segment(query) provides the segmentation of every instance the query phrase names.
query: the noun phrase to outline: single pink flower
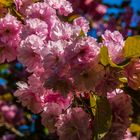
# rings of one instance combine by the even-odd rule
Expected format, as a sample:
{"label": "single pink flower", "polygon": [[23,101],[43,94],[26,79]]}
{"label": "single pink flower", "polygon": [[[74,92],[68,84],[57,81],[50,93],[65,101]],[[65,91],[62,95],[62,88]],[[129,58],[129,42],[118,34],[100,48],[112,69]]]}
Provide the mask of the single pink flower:
{"label": "single pink flower", "polygon": [[48,35],[48,26],[45,21],[43,21],[37,18],[32,18],[34,19],[31,18],[26,20],[26,24],[24,28],[23,32],[28,32],[26,34],[28,35],[35,34],[43,39],[46,39]]}
{"label": "single pink flower", "polygon": [[39,95],[41,93],[32,91],[32,88],[30,87],[25,83],[18,83],[19,88],[18,89],[14,94],[22,104],[22,105],[27,107],[29,109],[34,113],[37,114],[35,113],[40,113],[43,109],[44,104],[42,99],[41,99]]}
{"label": "single pink flower", "polygon": [[74,19],[73,23],[75,26],[79,26],[84,33],[87,34],[88,30],[90,29],[89,24],[89,22],[83,17],[79,17],[75,19]]}
{"label": "single pink flower", "polygon": [[108,49],[109,55],[114,62],[116,63],[120,63],[123,59],[123,51],[124,43],[123,36],[117,31],[112,32],[108,30],[106,30],[104,34],[102,36],[103,40],[103,44],[102,45],[107,47]]}
{"label": "single pink flower", "polygon": [[13,16],[9,14],[8,13],[5,17],[0,19],[0,41],[4,43],[5,43],[11,47],[15,48],[18,47],[18,46],[20,42],[21,25],[21,23]]}
{"label": "single pink flower", "polygon": [[16,59],[17,55],[17,51],[16,48],[12,47],[7,44],[0,41],[0,63],[4,63],[6,59],[7,62],[10,62]]}
{"label": "single pink flower", "polygon": [[59,40],[57,41],[48,41],[48,43],[47,43],[45,48],[42,51],[43,60],[43,64],[46,74],[54,71],[61,71],[64,67],[65,60],[64,59],[63,52],[64,54],[64,49],[67,44],[65,41]]}
{"label": "single pink flower", "polygon": [[100,47],[98,43],[95,41],[97,40],[91,37],[84,37],[82,38],[78,40],[77,40],[65,48],[65,58],[68,64],[69,62],[72,67],[72,68],[77,67],[82,67],[79,69],[83,70],[81,69],[87,69],[92,63],[92,67],[95,63],[96,65],[99,61],[99,57]]}
{"label": "single pink flower", "polygon": [[36,70],[38,67],[42,67],[42,63],[41,60],[42,62],[41,52],[44,46],[44,42],[43,42],[42,38],[39,37],[33,34],[33,35],[28,36],[25,40],[22,40],[22,41],[19,48],[18,49],[18,59],[21,63],[27,67],[27,70],[31,72]]}

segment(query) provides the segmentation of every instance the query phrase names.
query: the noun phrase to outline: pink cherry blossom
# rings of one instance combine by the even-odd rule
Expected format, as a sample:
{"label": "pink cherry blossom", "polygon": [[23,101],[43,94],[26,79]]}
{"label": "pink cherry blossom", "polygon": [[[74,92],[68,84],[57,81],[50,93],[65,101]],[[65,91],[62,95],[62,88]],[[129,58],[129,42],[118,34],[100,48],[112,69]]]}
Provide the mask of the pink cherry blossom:
{"label": "pink cherry blossom", "polygon": [[125,71],[126,72],[124,72],[128,80],[128,87],[129,85],[132,89],[137,90],[140,88],[140,60],[138,57],[137,59],[133,59],[129,64],[129,65],[126,66]]}
{"label": "pink cherry blossom", "polygon": [[[96,41],[98,40],[87,35],[89,28],[89,22],[82,16],[77,18],[70,22],[68,15],[73,11],[71,3],[66,0],[41,0],[37,2],[33,2],[32,0],[14,0],[17,11],[23,16],[22,22],[18,21],[14,16],[8,14],[3,18],[0,19],[0,63],[9,62],[16,59],[24,66],[29,75],[26,83],[22,81],[17,83],[18,87],[14,94],[20,103],[36,114],[40,113],[42,122],[43,125],[48,128],[50,133],[57,133],[60,140],[89,140],[93,139],[94,114],[90,107],[90,98],[91,92],[99,96],[105,96],[109,101],[112,113],[112,118],[110,127],[103,140],[120,140],[130,138],[132,137],[124,137],[126,131],[130,124],[129,116],[132,112],[131,99],[128,95],[124,93],[123,89],[117,89],[123,87],[120,78],[125,76],[128,81],[128,86],[135,90],[138,90],[140,86],[139,67],[139,58],[132,59],[128,65],[123,70],[109,65],[103,66],[100,59],[100,50],[102,46],[107,46],[110,59],[115,63],[120,64],[123,60],[124,43],[123,36],[117,31],[112,32],[107,29],[102,36],[102,43]],[[0,111],[7,122],[14,123],[18,111],[15,106],[7,105],[0,101]],[[96,5],[94,10],[102,16],[106,11],[106,7],[90,0],[83,0],[83,2],[86,6],[90,7],[89,4]],[[78,0],[77,4],[81,4]]]}
{"label": "pink cherry blossom", "polygon": [[28,71],[33,71],[37,68],[42,66],[42,62],[41,64],[42,59],[41,54],[41,50],[42,50],[44,46],[44,42],[43,42],[42,38],[39,37],[33,34],[33,35],[28,36],[25,40],[22,40],[22,41],[19,48],[18,49],[18,60],[23,64],[26,66]]}
{"label": "pink cherry blossom", "polygon": [[16,50],[19,45],[20,41],[21,25],[21,23],[13,16],[9,14],[8,13],[5,17],[0,19],[0,63],[3,63],[6,59],[9,63],[10,62],[16,59],[17,53],[17,51]]}
{"label": "pink cherry blossom", "polygon": [[36,75],[34,72],[32,75],[28,77],[28,83],[34,93],[38,93],[39,96],[45,95],[44,94],[46,91],[45,87],[44,89],[44,84],[42,79],[41,79],[40,75]]}
{"label": "pink cherry blossom", "polygon": [[33,89],[26,84],[27,83],[20,83],[22,82],[18,83],[19,88],[18,89],[14,94],[22,104],[22,105],[27,107],[29,109],[34,113],[40,113],[43,109],[43,104],[44,106],[43,102],[40,97],[38,92],[35,93],[31,90]]}
{"label": "pink cherry blossom", "polygon": [[8,13],[5,17],[0,19],[0,42],[1,40],[4,44],[5,43],[10,46],[15,48],[19,45],[20,39],[21,27],[21,23],[13,16],[9,14]]}
{"label": "pink cherry blossom", "polygon": [[18,10],[21,14],[25,15],[25,12],[28,6],[34,3],[33,2],[32,0],[14,0],[16,6],[17,12]]}
{"label": "pink cherry blossom", "polygon": [[95,86],[95,83],[99,81],[103,75],[104,70],[102,66],[99,63],[99,52],[100,48],[99,45],[94,38],[90,37],[85,37],[75,42],[66,48],[64,53],[66,61],[67,62],[68,62],[70,66],[70,71],[69,69],[70,76],[73,80],[76,87],[75,88],[81,91],[83,90],[86,91],[93,90]]}
{"label": "pink cherry blossom", "polygon": [[8,63],[9,62],[10,62],[16,59],[17,53],[17,52],[16,48],[12,47],[7,44],[0,41],[0,63],[4,63],[6,59]]}
{"label": "pink cherry blossom", "polygon": [[66,47],[65,52],[65,58],[67,62],[69,62],[72,67],[79,67],[79,65],[81,70],[82,70],[84,66],[84,69],[88,68],[91,64],[93,65],[98,63],[99,61],[99,54],[100,48],[98,44],[94,38],[90,37],[84,37],[72,43],[70,46]]}
{"label": "pink cherry blossom", "polygon": [[73,12],[72,6],[70,2],[65,0],[63,0],[61,5],[59,9],[58,10],[59,14],[62,15],[66,16],[71,13]]}
{"label": "pink cherry blossom", "polygon": [[105,14],[107,11],[107,6],[106,6],[102,4],[98,4],[96,10],[99,14]]}
{"label": "pink cherry blossom", "polygon": [[[63,39],[61,40],[69,40],[73,37],[75,37],[79,35],[80,33],[80,28],[79,27],[75,25],[76,26],[73,26],[70,24],[62,22],[56,22],[54,26],[53,25],[52,29],[50,33],[50,36],[51,40],[55,41]],[[75,33],[76,30],[77,33]]]}
{"label": "pink cherry blossom", "polygon": [[63,15],[67,16],[69,14],[73,12],[73,10],[70,2],[66,0],[45,0],[49,5],[55,9],[57,9],[60,15]]}
{"label": "pink cherry blossom", "polygon": [[38,19],[43,20],[49,22],[46,20],[50,20],[52,16],[56,15],[56,11],[45,2],[39,2],[35,3],[29,6],[26,11],[26,14],[28,18],[40,18]]}
{"label": "pink cherry blossom", "polygon": [[24,31],[22,32],[28,32],[28,35],[35,34],[43,39],[46,39],[48,35],[48,26],[45,21],[43,21],[37,18],[31,19],[32,18],[26,20],[26,26],[24,27]]}
{"label": "pink cherry blossom", "polygon": [[63,69],[64,67],[65,60],[64,59],[63,52],[64,54],[64,49],[67,44],[67,42],[60,40],[56,41],[48,41],[47,45],[46,46],[42,51],[43,61],[43,65],[46,73],[54,71],[59,71]]}
{"label": "pink cherry blossom", "polygon": [[62,109],[60,108],[59,104],[52,102],[53,103],[48,103],[45,105],[43,113],[41,114],[42,120],[42,124],[46,127],[48,128],[50,133],[54,133],[56,130],[55,124],[57,120],[57,117],[62,113]]}
{"label": "pink cherry blossom", "polygon": [[60,106],[58,107],[62,109],[62,110],[66,110],[71,104],[72,100],[72,98],[70,94],[66,97],[68,98],[64,98],[59,92],[54,92],[51,90],[47,90],[47,94],[45,96],[44,102],[47,103],[56,103]]}
{"label": "pink cherry blossom", "polygon": [[89,128],[89,119],[88,114],[83,111],[82,108],[74,108],[72,109],[68,109],[66,113],[67,114],[63,114],[59,116],[59,119],[57,123],[56,122],[57,131],[60,140],[66,140],[64,139],[71,140],[91,140],[91,130]]}
{"label": "pink cherry blossom", "polygon": [[85,34],[87,34],[87,33],[89,29],[89,22],[83,17],[79,17],[75,19],[74,18],[74,22],[73,20],[74,25],[78,26],[82,29]]}
{"label": "pink cherry blossom", "polygon": [[106,30],[104,34],[102,36],[103,40],[103,44],[102,45],[106,46],[108,49],[109,54],[112,60],[116,63],[120,63],[123,59],[122,52],[123,54],[123,49],[124,45],[123,36],[117,31],[112,32],[108,30]]}

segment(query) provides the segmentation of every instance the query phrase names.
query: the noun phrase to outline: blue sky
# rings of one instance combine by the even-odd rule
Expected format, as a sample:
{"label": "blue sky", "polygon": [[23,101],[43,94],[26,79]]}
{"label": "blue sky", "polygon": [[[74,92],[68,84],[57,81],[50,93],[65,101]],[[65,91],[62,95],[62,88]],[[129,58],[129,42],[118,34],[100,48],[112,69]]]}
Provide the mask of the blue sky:
{"label": "blue sky", "polygon": [[123,0],[103,0],[104,3],[108,4],[109,2],[110,5],[114,5],[114,4],[119,6],[120,5],[122,4]]}
{"label": "blue sky", "polygon": [[[130,4],[134,11],[140,11],[140,0],[131,0],[131,3]],[[112,5],[117,5],[117,6],[121,5],[124,0],[103,0],[104,3]]]}

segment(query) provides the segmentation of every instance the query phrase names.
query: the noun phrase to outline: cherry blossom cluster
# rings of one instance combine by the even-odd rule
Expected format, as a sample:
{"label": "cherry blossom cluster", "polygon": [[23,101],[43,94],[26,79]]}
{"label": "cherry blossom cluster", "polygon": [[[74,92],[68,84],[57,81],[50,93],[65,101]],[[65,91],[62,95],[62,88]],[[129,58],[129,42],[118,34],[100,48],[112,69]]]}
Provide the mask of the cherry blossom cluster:
{"label": "cherry blossom cluster", "polygon": [[91,140],[94,135],[93,133],[94,125],[94,113],[92,113],[90,103],[90,97],[94,95],[105,98],[108,100],[111,109],[112,115],[111,125],[108,132],[103,139],[108,140],[114,139],[115,140],[122,140],[130,123],[129,117],[132,112],[131,100],[130,96],[120,89],[122,84],[120,78],[126,77],[129,86],[136,91],[140,86],[140,62],[139,58],[133,59],[123,70],[116,67],[105,66],[101,63],[100,54],[101,48],[105,45],[108,49],[108,53],[109,57],[113,63],[118,64],[122,63],[125,59],[123,54],[124,42],[123,36],[117,31],[112,32],[107,29],[102,36],[102,41],[98,42],[95,38],[86,35],[90,27],[88,21],[83,17],[75,18],[71,23],[66,21],[66,17],[73,12],[71,3],[65,0],[45,0],[41,2],[32,3],[27,0],[15,0],[16,7],[19,12],[23,13],[24,20],[22,22],[18,20],[12,15],[8,13],[6,16],[0,19],[0,63],[6,62],[10,62],[16,59],[25,66],[26,71],[30,73],[27,83],[22,81],[17,83],[18,87],[17,91],[14,94],[23,105],[36,114],[40,113],[43,125],[48,128],[50,133],[57,133],[60,140]]}

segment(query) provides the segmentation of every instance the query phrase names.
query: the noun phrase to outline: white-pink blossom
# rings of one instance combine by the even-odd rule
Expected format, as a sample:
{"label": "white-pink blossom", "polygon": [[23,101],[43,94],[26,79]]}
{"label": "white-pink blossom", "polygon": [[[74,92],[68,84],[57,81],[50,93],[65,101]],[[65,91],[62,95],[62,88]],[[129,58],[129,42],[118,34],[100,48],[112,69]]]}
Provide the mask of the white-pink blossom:
{"label": "white-pink blossom", "polygon": [[66,0],[45,0],[49,5],[55,9],[57,9],[60,15],[65,15],[66,16],[71,13],[73,12],[72,6],[70,2]]}
{"label": "white-pink blossom", "polygon": [[33,35],[28,36],[25,40],[22,40],[22,41],[19,48],[18,49],[18,59],[22,64],[26,66],[28,71],[32,71],[31,72],[36,70],[36,68],[41,67],[42,67],[42,63],[41,60],[42,62],[41,52],[44,47],[44,43],[42,39],[43,38],[38,37],[38,36],[33,34]]}
{"label": "white-pink blossom", "polygon": [[32,18],[34,19],[30,18],[31,19],[27,19],[26,22],[26,26],[24,27],[24,31],[22,32],[29,32],[25,34],[32,35],[30,34],[35,34],[42,38],[42,39],[46,39],[48,35],[48,26],[46,22],[41,20],[37,18]]}
{"label": "white-pink blossom", "polygon": [[88,30],[90,29],[89,24],[89,22],[83,17],[79,17],[75,19],[74,19],[73,23],[75,26],[79,26],[84,33],[87,34]]}
{"label": "white-pink blossom", "polygon": [[121,32],[116,31],[112,32],[108,30],[106,30],[104,34],[102,36],[103,40],[103,44],[102,45],[107,47],[108,49],[109,55],[111,58],[115,63],[120,63],[123,59],[123,55],[122,57],[124,44],[123,36],[119,33]]}

